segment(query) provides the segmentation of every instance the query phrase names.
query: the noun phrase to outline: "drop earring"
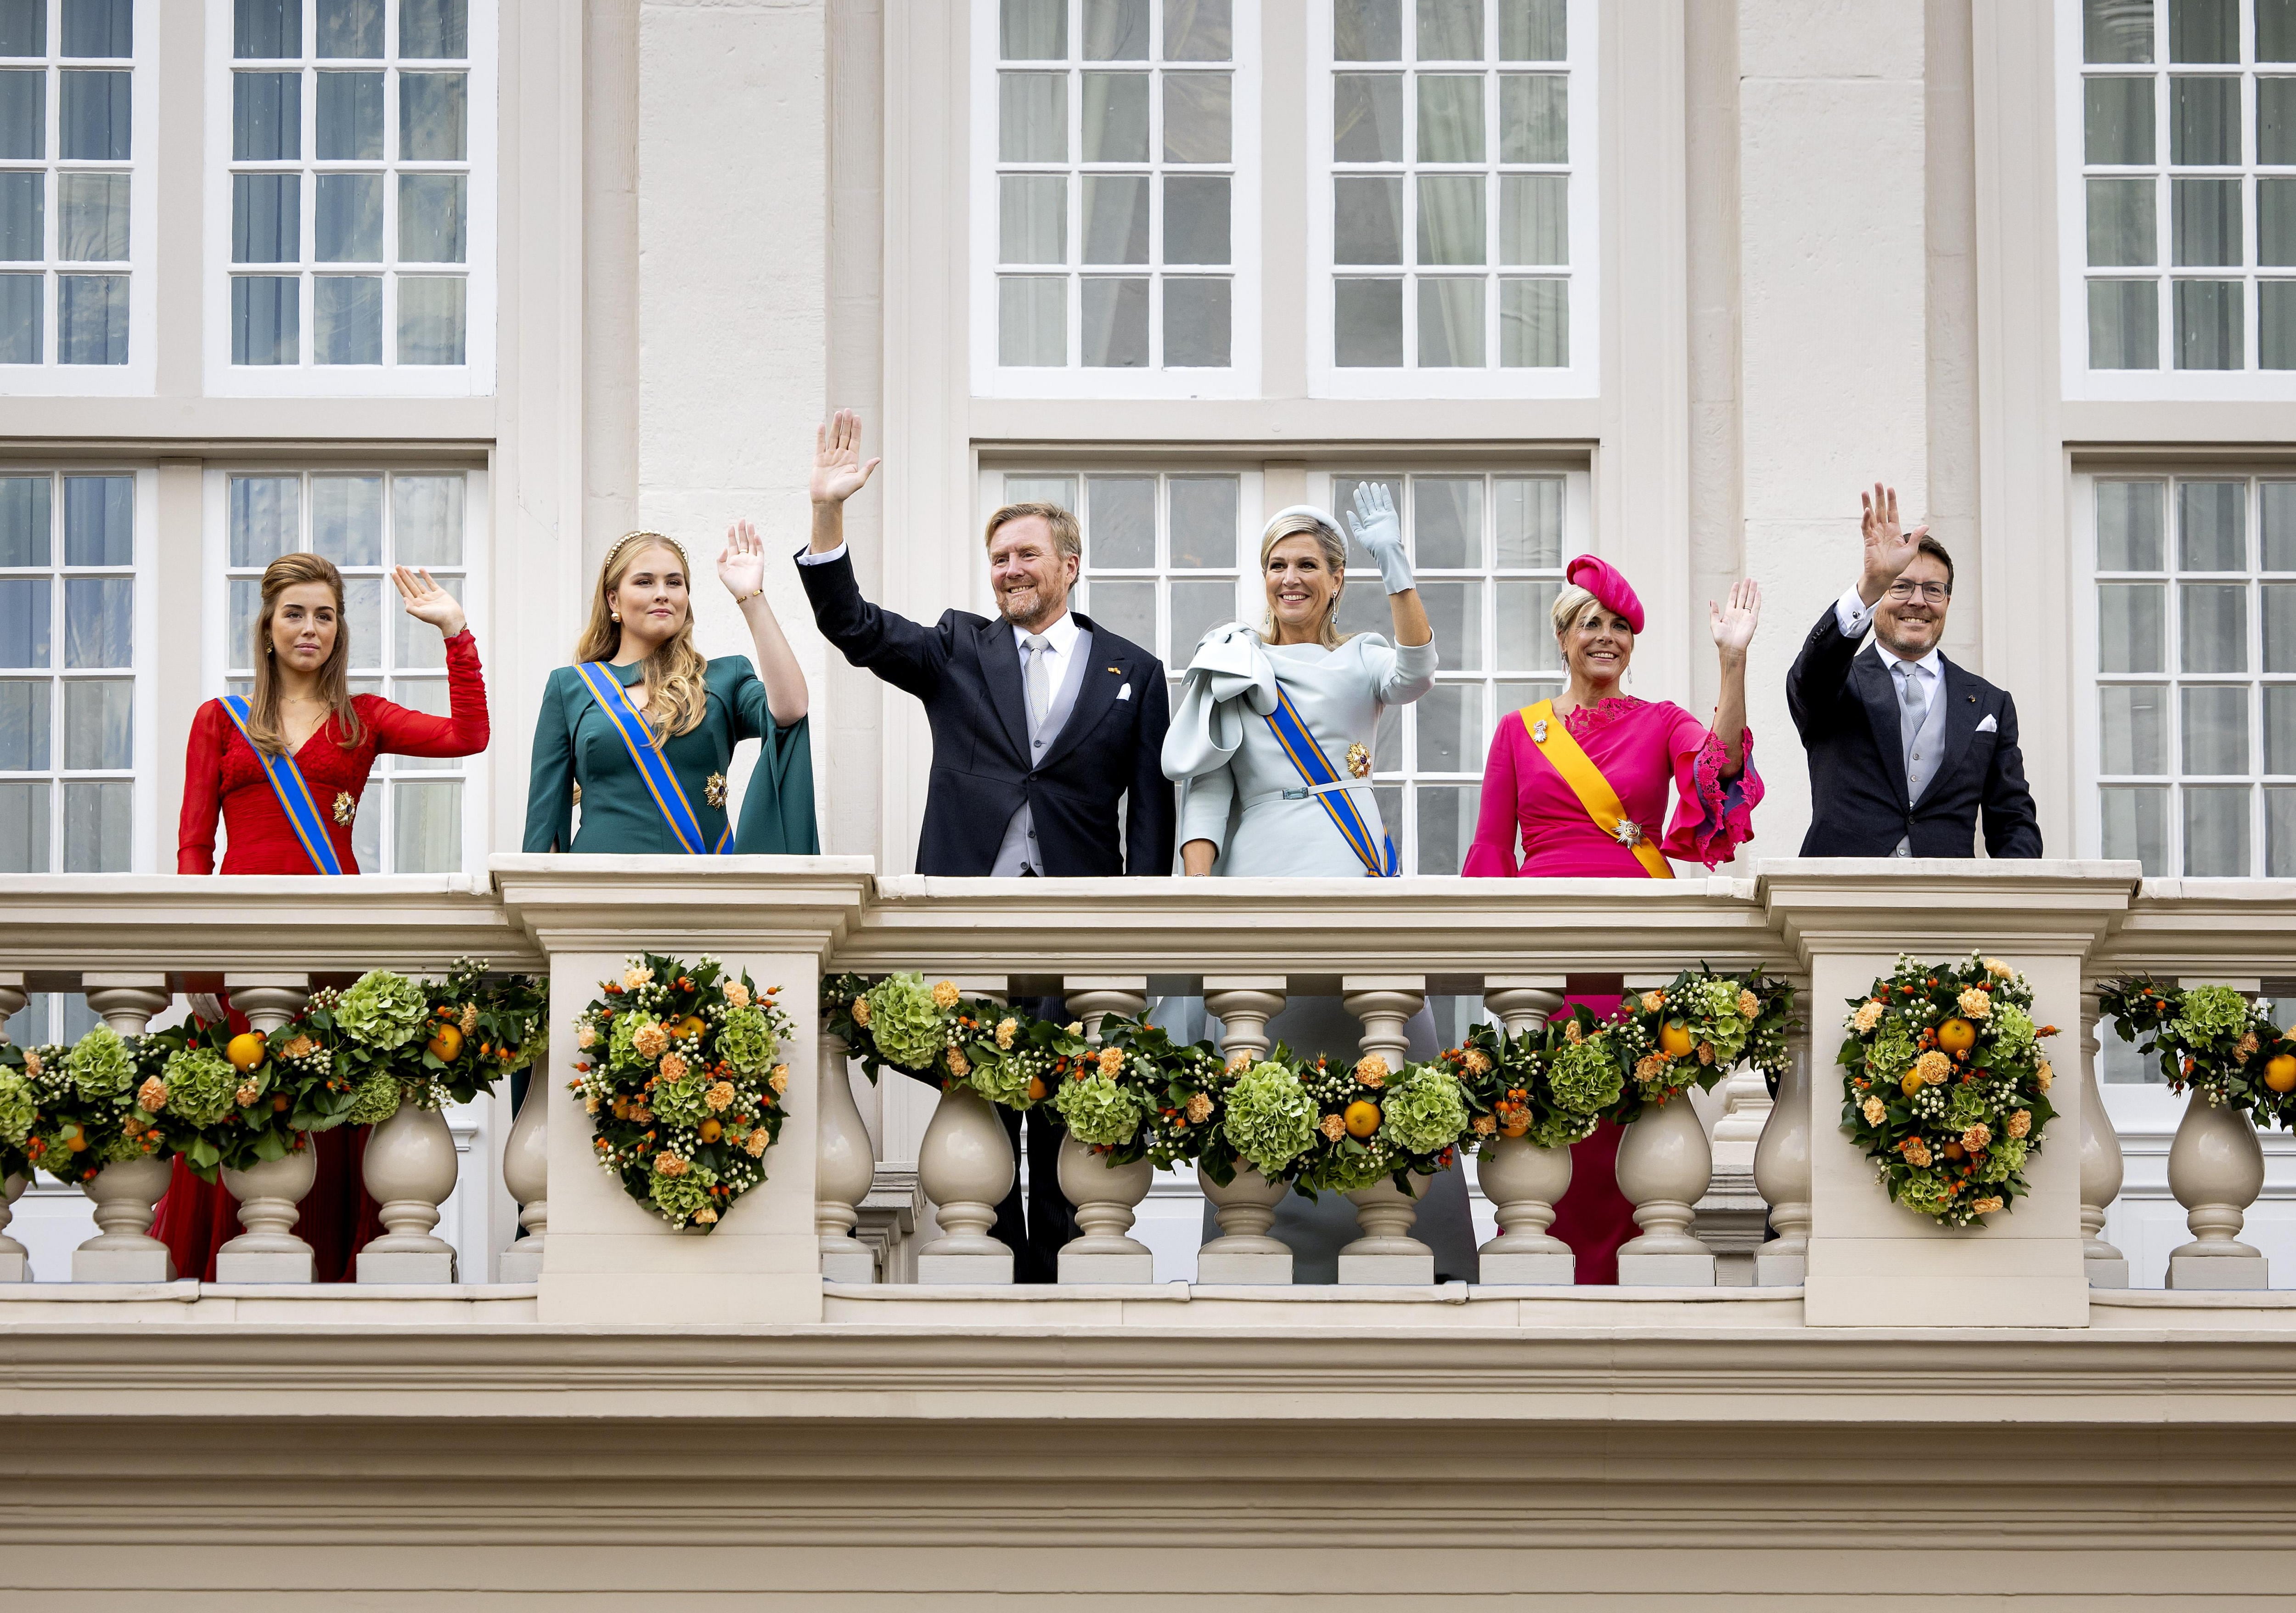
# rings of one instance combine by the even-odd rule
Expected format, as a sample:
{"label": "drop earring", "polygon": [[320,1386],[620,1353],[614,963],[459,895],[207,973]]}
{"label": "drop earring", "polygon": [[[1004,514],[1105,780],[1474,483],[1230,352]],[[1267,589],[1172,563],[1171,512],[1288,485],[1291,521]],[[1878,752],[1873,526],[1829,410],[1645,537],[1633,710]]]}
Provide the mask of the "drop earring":
{"label": "drop earring", "polygon": [[622,620],[619,613],[611,613],[611,620],[615,624],[619,624]]}

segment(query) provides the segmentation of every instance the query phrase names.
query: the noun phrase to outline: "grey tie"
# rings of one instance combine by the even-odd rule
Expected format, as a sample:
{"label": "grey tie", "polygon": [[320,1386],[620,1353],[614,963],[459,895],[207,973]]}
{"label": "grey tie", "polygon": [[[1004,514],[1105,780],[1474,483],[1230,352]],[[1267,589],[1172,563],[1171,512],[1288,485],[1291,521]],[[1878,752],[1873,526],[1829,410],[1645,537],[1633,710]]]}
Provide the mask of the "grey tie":
{"label": "grey tie", "polygon": [[1913,762],[1913,753],[1926,716],[1927,704],[1922,673],[1914,663],[1899,662],[1896,669],[1901,683],[1901,740],[1904,761],[1910,778]]}
{"label": "grey tie", "polygon": [[1030,735],[1033,740],[1043,723],[1052,700],[1050,669],[1046,658],[1049,643],[1047,636],[1029,633],[1022,640],[1028,651],[1024,676]]}

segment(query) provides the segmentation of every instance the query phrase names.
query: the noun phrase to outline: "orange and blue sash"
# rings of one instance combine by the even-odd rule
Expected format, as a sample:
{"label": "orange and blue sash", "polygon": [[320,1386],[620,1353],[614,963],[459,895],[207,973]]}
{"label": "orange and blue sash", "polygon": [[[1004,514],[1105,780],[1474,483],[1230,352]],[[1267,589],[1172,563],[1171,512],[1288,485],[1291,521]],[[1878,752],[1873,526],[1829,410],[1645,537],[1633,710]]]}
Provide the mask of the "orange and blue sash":
{"label": "orange and blue sash", "polygon": [[636,769],[684,850],[690,854],[720,854],[728,852],[733,833],[730,820],[714,845],[709,843],[672,770],[639,713],[628,704],[622,687],[606,663],[580,663],[577,670],[623,739]]}
{"label": "orange and blue sash", "polygon": [[250,712],[243,697],[227,694],[220,702],[260,762],[290,824],[319,875],[341,875],[345,871],[326,830],[324,819],[308,786],[291,755],[273,755],[257,745],[250,730]]}
{"label": "orange and blue sash", "polygon": [[1371,876],[1395,876],[1398,872],[1398,860],[1391,835],[1375,842],[1372,829],[1348,792],[1352,782],[1342,778],[1308,731],[1279,680],[1276,685],[1277,704],[1265,718],[1277,743],[1310,788],[1305,792],[1318,801]]}

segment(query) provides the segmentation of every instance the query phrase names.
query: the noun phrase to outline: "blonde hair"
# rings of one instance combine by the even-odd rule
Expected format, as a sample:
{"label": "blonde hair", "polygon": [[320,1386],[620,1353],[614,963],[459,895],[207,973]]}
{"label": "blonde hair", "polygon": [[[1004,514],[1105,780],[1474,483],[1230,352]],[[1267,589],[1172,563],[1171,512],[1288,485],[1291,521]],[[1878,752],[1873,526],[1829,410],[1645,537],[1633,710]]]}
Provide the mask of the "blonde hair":
{"label": "blonde hair", "polygon": [[337,567],[324,556],[301,551],[279,557],[266,567],[261,578],[261,606],[253,630],[253,687],[250,705],[249,736],[258,750],[271,755],[285,755],[288,748],[278,716],[280,697],[272,629],[279,600],[288,588],[306,583],[324,583],[332,591],[338,619],[334,646],[317,672],[319,690],[341,733],[338,743],[346,749],[357,745],[365,730],[347,682],[350,631],[344,617],[344,585]]}
{"label": "blonde hair", "polygon": [[1592,592],[1575,583],[1566,581],[1562,586],[1550,612],[1554,632],[1559,638],[1574,626],[1589,605],[1599,605],[1600,602]]}
{"label": "blonde hair", "polygon": [[[1336,629],[1337,609],[1345,587],[1347,552],[1345,540],[1329,520],[1303,509],[1279,514],[1267,527],[1259,550],[1259,563],[1264,576],[1274,547],[1290,537],[1307,535],[1316,538],[1327,567],[1341,584],[1325,612],[1316,642],[1324,648],[1337,648],[1344,640]],[[1275,633],[1272,606],[1264,618],[1262,638],[1273,639]]]}
{"label": "blonde hair", "polygon": [[[702,721],[707,711],[706,660],[693,645],[693,619],[690,603],[685,619],[675,633],[650,654],[644,663],[644,679],[650,697],[642,716],[658,750],[668,737],[689,732]],[[668,536],[652,531],[635,531],[624,534],[608,552],[599,573],[590,619],[573,652],[576,662],[611,661],[620,650],[621,629],[611,606],[611,597],[636,557],[658,547],[674,554],[691,587],[691,568],[682,547]]]}
{"label": "blonde hair", "polygon": [[1027,501],[1002,506],[988,519],[984,535],[984,546],[993,543],[996,533],[1004,524],[1025,518],[1042,518],[1047,523],[1058,554],[1065,558],[1081,558],[1080,528],[1074,514],[1061,506],[1048,501]]}

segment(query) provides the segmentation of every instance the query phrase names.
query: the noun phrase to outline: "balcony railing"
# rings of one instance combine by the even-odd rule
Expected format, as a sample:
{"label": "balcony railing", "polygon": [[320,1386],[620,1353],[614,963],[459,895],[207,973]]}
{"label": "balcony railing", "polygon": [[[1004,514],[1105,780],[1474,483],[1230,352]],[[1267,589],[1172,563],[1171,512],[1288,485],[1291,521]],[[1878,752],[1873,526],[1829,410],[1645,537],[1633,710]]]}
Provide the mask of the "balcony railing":
{"label": "balcony railing", "polygon": [[[1751,876],[1636,885],[1609,881],[963,880],[876,876],[865,859],[590,859],[498,857],[487,878],[211,879],[101,876],[15,879],[0,896],[0,1009],[20,1010],[29,992],[78,991],[116,1029],[137,1031],[182,993],[228,988],[259,1023],[283,1023],[313,983],[377,967],[426,974],[461,956],[548,976],[552,1049],[501,1153],[501,1179],[525,1230],[487,1263],[499,1282],[456,1282],[450,1250],[428,1233],[455,1173],[402,1160],[390,1187],[393,1255],[364,1286],[169,1283],[146,1235],[156,1185],[96,1179],[97,1233],[61,1269],[0,1285],[0,1322],[85,1319],[92,1304],[148,1318],[295,1319],[312,1301],[394,1303],[410,1318],[602,1325],[693,1324],[1298,1325],[1471,1315],[1488,1326],[2095,1326],[2135,1305],[2276,1313],[2265,1260],[2239,1236],[2263,1176],[2252,1132],[2216,1124],[2169,1166],[2196,1236],[2172,1264],[2174,1295],[2128,1294],[2128,1264],[2101,1235],[2120,1182],[2120,1148],[2095,1084],[2098,986],[2128,973],[2242,983],[2287,973],[2296,881],[2141,881],[2133,864],[1787,860],[1757,864]],[[1193,1285],[1158,1284],[1133,1219],[1150,1192],[1146,1172],[1103,1172],[1077,1192],[1086,1231],[1052,1288],[1009,1288],[1012,1260],[987,1226],[1016,1168],[1002,1124],[983,1103],[889,1077],[858,1106],[842,1045],[818,1025],[816,983],[828,973],[916,970],[982,997],[1059,996],[1086,1026],[1165,999],[1201,997],[1230,1052],[1265,1048],[1269,1020],[1294,996],[1340,997],[1361,1025],[1360,1047],[1402,1064],[1406,1025],[1430,996],[1474,997],[1511,1030],[1534,1027],[1562,1004],[1566,981],[1644,988],[1696,963],[1792,979],[1809,1026],[1774,1100],[1758,1074],[1740,1069],[1698,1104],[1657,1109],[1629,1129],[1620,1175],[1644,1230],[1612,1288],[1573,1288],[1545,1227],[1554,1190],[1535,1164],[1497,1150],[1472,1162],[1503,1230],[1484,1244],[1480,1282],[1437,1286],[1410,1233],[1410,1203],[1362,1204],[1369,1242],[1332,1288],[1288,1282],[1289,1255],[1266,1237],[1267,1203],[1226,1199]],[[1840,1015],[1902,951],[1944,960],[1977,950],[2007,959],[2033,983],[2036,1020],[2056,1025],[2057,1117],[2028,1171],[2031,1194],[1983,1230],[1946,1230],[1890,1204],[1838,1124]],[[674,1230],[630,1199],[594,1163],[591,1124],[572,1092],[574,1014],[639,951],[719,958],[776,985],[796,1025],[783,1132],[767,1156],[767,1178],[708,1236]],[[1193,1220],[1194,1188],[1182,1173],[1156,1202]],[[24,1274],[20,1251],[0,1240],[0,1279]]]}

